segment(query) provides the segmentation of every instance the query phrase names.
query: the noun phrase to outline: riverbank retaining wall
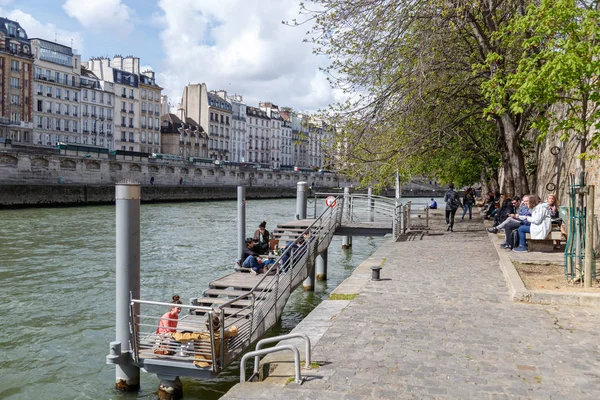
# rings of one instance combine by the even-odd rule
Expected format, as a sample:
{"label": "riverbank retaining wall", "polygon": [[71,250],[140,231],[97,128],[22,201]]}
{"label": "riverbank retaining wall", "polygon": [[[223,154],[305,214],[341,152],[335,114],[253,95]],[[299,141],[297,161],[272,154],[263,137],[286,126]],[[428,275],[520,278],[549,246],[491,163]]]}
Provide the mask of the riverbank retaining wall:
{"label": "riverbank retaining wall", "polygon": [[266,170],[225,165],[188,163],[190,162],[118,156],[107,154],[92,154],[69,152],[62,153],[57,149],[44,149],[37,151],[27,148],[0,146],[0,206],[15,206],[111,203],[114,199],[114,185],[125,178],[143,184],[142,201],[181,201],[210,200],[224,198],[235,198],[235,186],[246,185],[248,195],[252,197],[291,197],[290,193],[294,195],[298,181],[306,181],[310,186],[325,190],[338,187],[350,186],[354,183],[340,174],[329,172],[286,171]]}
{"label": "riverbank retaining wall", "polygon": [[[101,204],[110,204],[115,202],[115,185],[66,185],[0,185],[0,208],[82,205]],[[157,202],[196,201],[219,200],[229,200],[237,198],[237,186],[204,187],[182,186],[160,186],[142,185],[142,202],[148,203]],[[288,187],[272,187],[267,189],[255,186],[246,188],[246,197],[250,199],[271,198],[292,198],[296,196],[296,189]]]}

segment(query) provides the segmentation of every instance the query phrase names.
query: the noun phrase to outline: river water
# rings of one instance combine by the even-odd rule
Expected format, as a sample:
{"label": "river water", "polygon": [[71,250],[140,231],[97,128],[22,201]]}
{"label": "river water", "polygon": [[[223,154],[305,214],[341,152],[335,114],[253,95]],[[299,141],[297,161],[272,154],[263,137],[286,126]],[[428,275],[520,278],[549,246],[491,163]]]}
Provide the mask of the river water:
{"label": "river water", "polygon": [[[154,399],[159,381],[155,375],[141,373],[141,391],[134,394],[124,394],[114,391],[114,367],[104,364],[109,342],[114,339],[115,247],[115,206],[99,206],[95,207],[11,210],[0,210],[0,367],[0,399]],[[183,300],[199,296],[210,281],[232,272],[237,245],[237,206],[235,201],[142,205],[141,210],[141,299],[169,302],[173,294],[179,294]],[[334,237],[329,252],[328,282],[317,282],[315,293],[304,293],[301,288],[294,293],[287,305],[280,323],[271,334],[288,332],[388,238],[354,237],[352,250],[341,250],[341,237]],[[263,219],[268,221],[267,229],[272,229],[278,224],[292,219],[295,212],[295,199],[249,200],[246,207],[248,237]],[[239,380],[239,365],[234,364],[216,380],[200,381],[183,378],[185,399],[217,399]]]}

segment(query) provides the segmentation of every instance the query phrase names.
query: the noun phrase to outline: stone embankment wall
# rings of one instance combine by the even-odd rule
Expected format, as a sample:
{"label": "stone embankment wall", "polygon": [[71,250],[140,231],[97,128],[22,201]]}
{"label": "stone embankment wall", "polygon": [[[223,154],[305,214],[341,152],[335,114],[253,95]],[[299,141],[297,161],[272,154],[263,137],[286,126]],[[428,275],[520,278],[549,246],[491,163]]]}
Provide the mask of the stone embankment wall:
{"label": "stone embankment wall", "polygon": [[[115,185],[62,185],[0,185],[0,208],[75,205],[108,204],[115,203]],[[237,187],[233,186],[208,187],[190,186],[157,186],[143,185],[142,190],[142,202],[202,201],[207,200],[237,199]],[[273,187],[267,189],[255,186],[246,188],[246,196],[253,199],[268,198],[292,198],[296,196],[296,189],[289,187]]]}
{"label": "stone embankment wall", "polygon": [[[579,146],[577,140],[573,138],[567,142],[562,144],[557,136],[549,134],[545,140],[536,145],[536,172],[531,183],[532,190],[544,200],[551,193],[556,194],[560,205],[569,206],[569,198],[568,193],[570,182],[576,174],[579,154]],[[586,185],[595,185],[595,203],[594,212],[596,217],[595,242],[595,248],[600,250],[600,162],[598,149],[587,152],[591,157],[585,163]],[[559,169],[561,178],[557,180]]]}
{"label": "stone embankment wall", "polygon": [[243,169],[233,166],[220,166],[212,164],[199,165],[192,163],[143,158],[125,159],[119,156],[107,156],[107,155],[88,157],[84,154],[76,155],[49,155],[5,150],[0,147],[0,184],[54,184],[58,183],[87,185],[112,184],[123,179],[131,179],[148,185],[153,176],[155,185],[178,185],[182,179],[184,185],[199,186],[218,186],[222,185],[233,186],[244,184],[248,186],[295,187],[298,181],[305,181],[320,187],[338,187],[351,184],[342,176],[332,173],[258,170],[251,168]]}
{"label": "stone embankment wall", "polygon": [[[59,154],[55,151],[35,153],[9,147],[0,147],[0,205],[8,206],[25,205],[106,203],[114,200],[114,183],[127,179],[143,184],[143,201],[170,201],[205,200],[223,198],[235,198],[235,186],[245,185],[251,197],[278,197],[295,192],[298,181],[303,181],[320,189],[348,186],[354,183],[339,174],[332,173],[261,170],[211,164],[201,164],[153,159],[79,153]],[[149,184],[154,177],[154,185]]]}

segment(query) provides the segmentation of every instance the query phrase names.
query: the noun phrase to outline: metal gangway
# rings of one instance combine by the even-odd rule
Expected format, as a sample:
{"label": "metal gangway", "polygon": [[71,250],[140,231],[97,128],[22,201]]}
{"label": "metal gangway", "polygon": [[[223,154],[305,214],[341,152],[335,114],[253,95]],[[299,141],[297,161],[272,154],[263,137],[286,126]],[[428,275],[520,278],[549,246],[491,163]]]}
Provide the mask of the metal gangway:
{"label": "metal gangway", "polygon": [[[335,234],[360,234],[373,236],[390,233],[397,239],[411,231],[429,229],[429,216],[430,210],[427,203],[416,203],[412,201],[404,201],[400,198],[393,198],[374,195],[370,193],[350,193],[348,189],[342,196],[342,218]],[[320,207],[326,208],[325,199],[329,197],[341,196],[340,193],[314,192],[310,198],[309,208],[316,216]]]}
{"label": "metal gangway", "polygon": [[[161,379],[173,380],[180,376],[208,379],[212,378],[250,349],[279,319],[290,295],[309,275],[314,268],[317,255],[326,251],[338,226],[342,222],[343,207],[327,207],[314,221],[283,249],[266,273],[257,275],[238,271],[209,283],[208,287],[200,297],[191,299],[190,305],[180,305],[185,315],[179,317],[176,331],[165,335],[156,332],[161,313],[174,304],[150,301],[132,298],[130,310],[131,347],[134,364],[148,372],[157,374]],[[342,204],[345,199],[337,198]]]}

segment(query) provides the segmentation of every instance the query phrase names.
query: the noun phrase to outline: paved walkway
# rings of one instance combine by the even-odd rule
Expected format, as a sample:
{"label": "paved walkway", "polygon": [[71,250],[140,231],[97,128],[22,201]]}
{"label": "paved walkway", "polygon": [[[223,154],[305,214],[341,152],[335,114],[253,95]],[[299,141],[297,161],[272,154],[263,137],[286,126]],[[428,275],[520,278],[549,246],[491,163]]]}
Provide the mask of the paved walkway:
{"label": "paved walkway", "polygon": [[438,217],[432,221],[435,230],[421,241],[387,242],[372,256],[373,261],[385,258],[381,281],[373,282],[368,279],[368,271],[358,269],[348,280],[346,292],[360,293],[354,300],[344,302],[329,300],[322,303],[297,329],[323,316],[329,310],[338,309],[327,321],[313,350],[313,359],[321,364],[320,369],[309,372],[307,381],[300,385],[269,379],[265,382],[237,384],[223,399],[425,399],[446,398],[461,399],[516,398],[549,399],[600,399],[600,309],[587,307],[545,306],[510,302],[505,282],[498,265],[498,256],[479,220],[457,222],[454,233],[446,233]]}

